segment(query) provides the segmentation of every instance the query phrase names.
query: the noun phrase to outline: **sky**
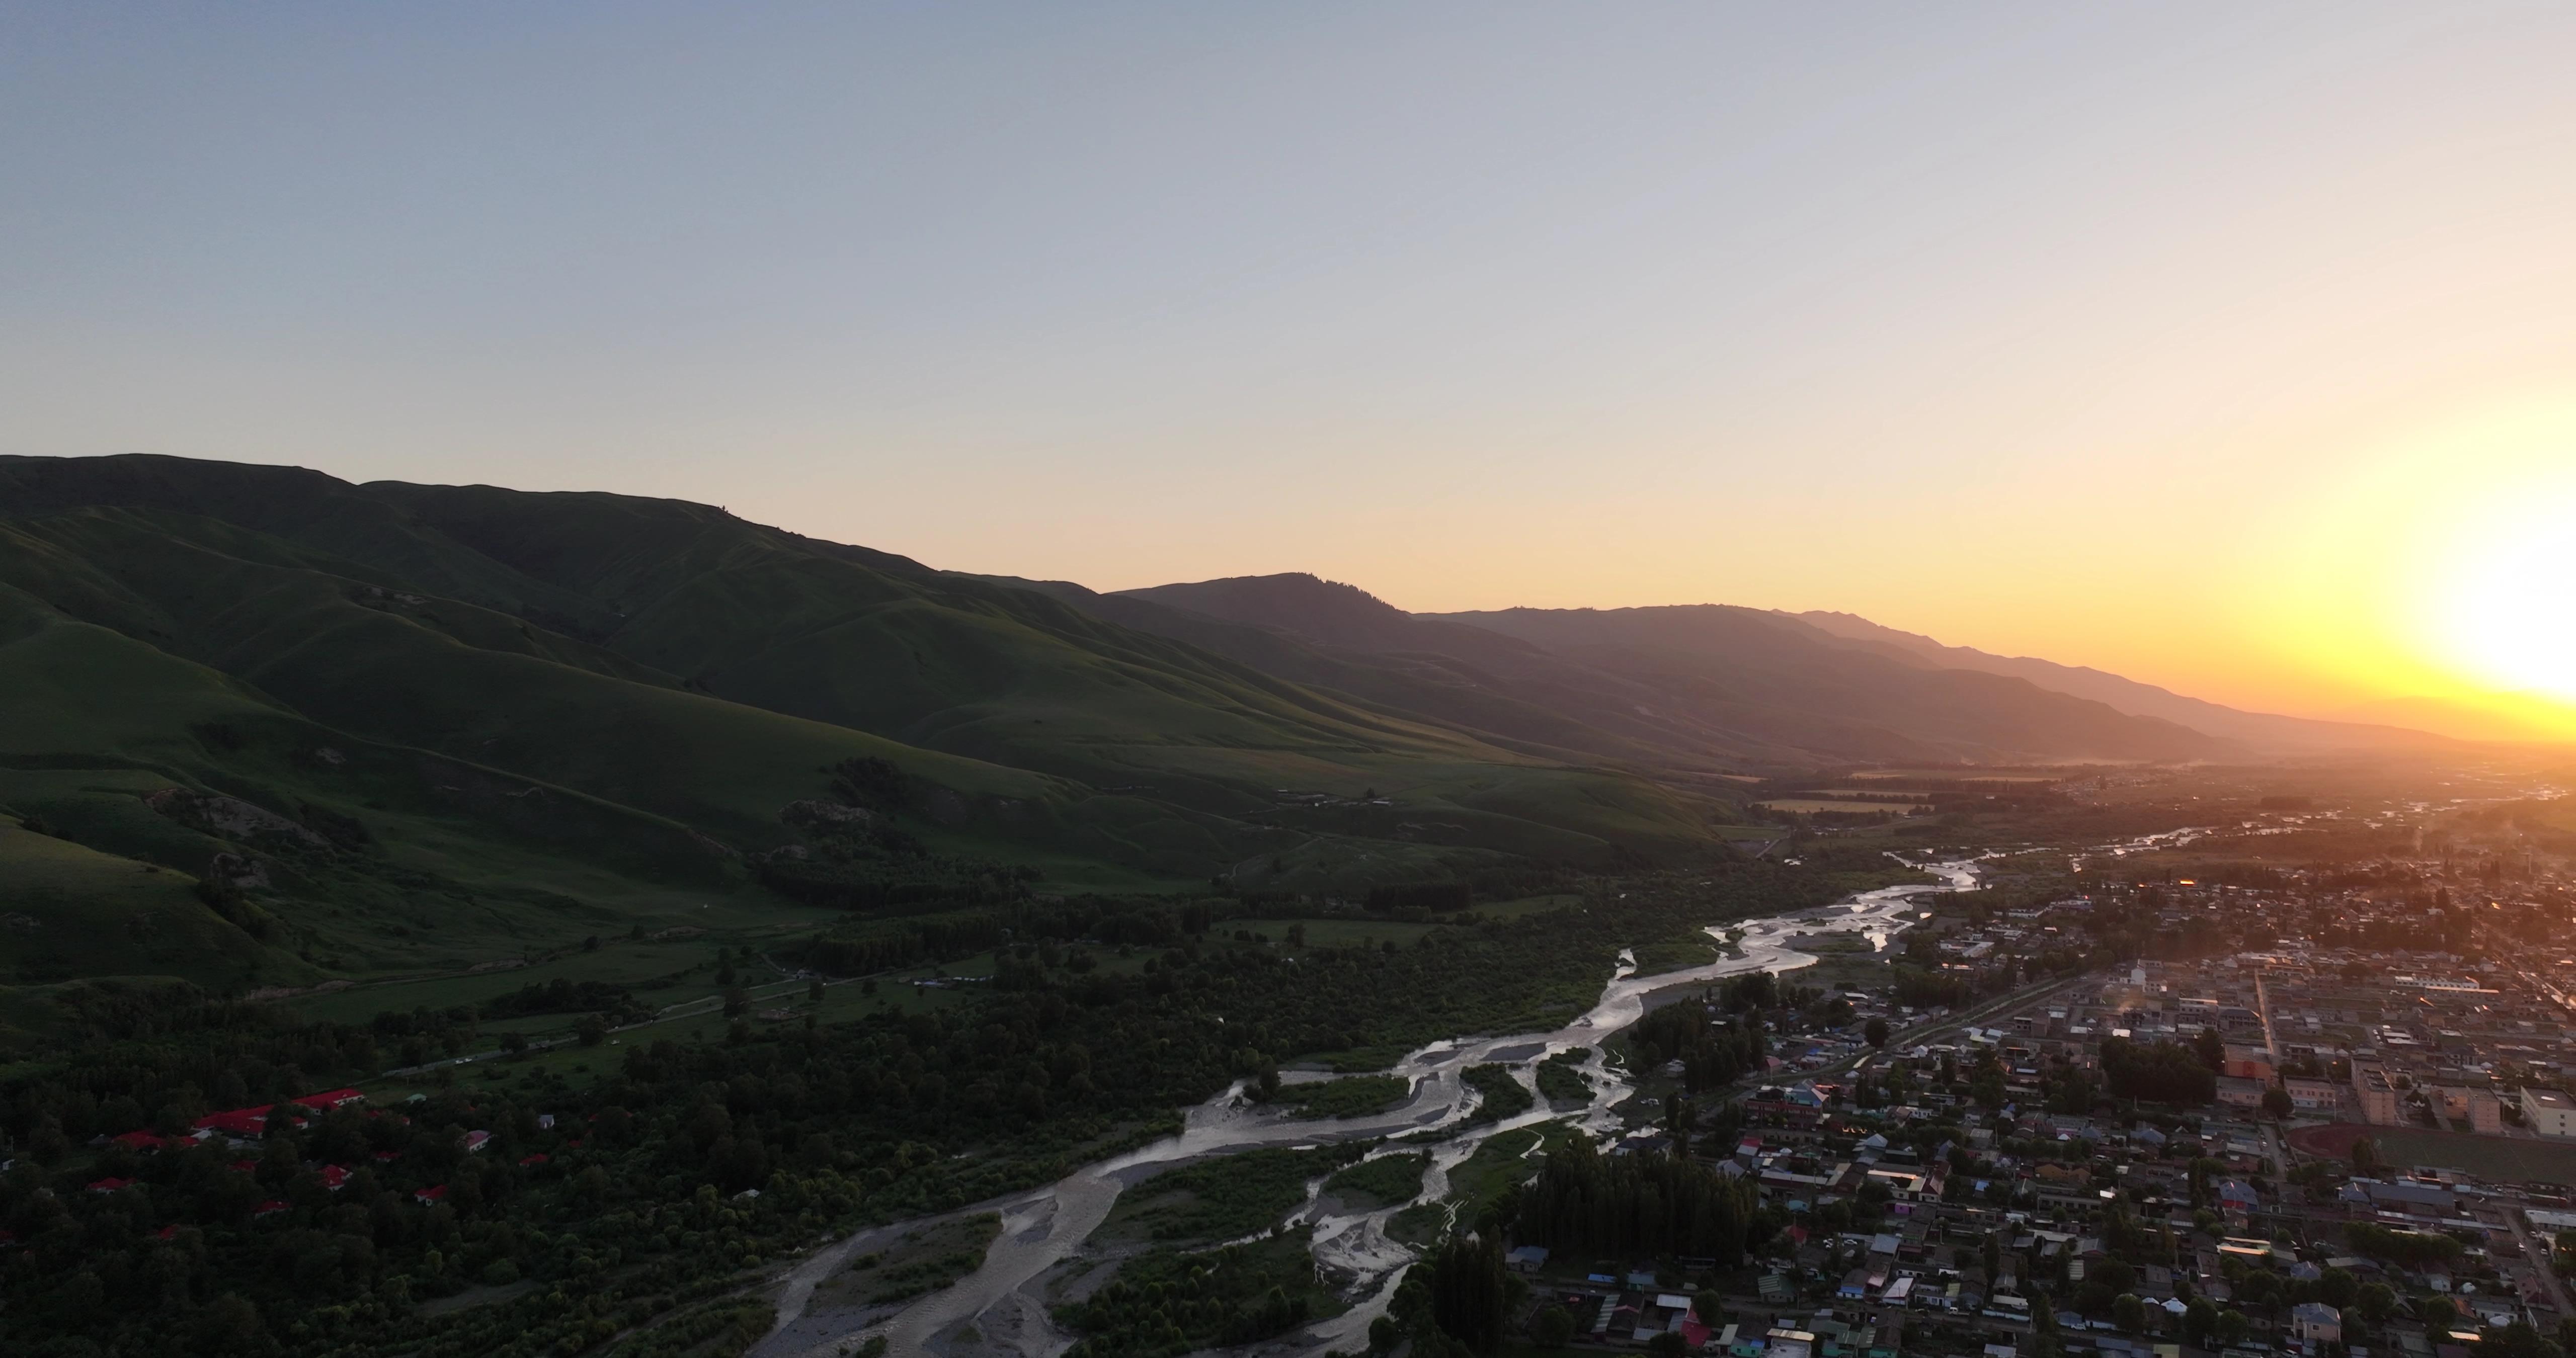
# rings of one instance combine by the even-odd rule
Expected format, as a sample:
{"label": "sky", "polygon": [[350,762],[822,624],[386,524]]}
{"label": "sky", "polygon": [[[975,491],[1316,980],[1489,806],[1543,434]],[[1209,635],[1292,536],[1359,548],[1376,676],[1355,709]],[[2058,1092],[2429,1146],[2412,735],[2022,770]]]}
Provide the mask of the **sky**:
{"label": "sky", "polygon": [[306,465],[342,476],[668,495],[958,569],[1125,586],[1304,569],[1420,611],[1716,602],[1852,612],[1949,642],[2082,664],[2269,711],[2553,723],[2575,734],[2576,410],[2576,10],[2554,5],[2010,6],[1066,5],[0,6],[0,453],[152,453]]}

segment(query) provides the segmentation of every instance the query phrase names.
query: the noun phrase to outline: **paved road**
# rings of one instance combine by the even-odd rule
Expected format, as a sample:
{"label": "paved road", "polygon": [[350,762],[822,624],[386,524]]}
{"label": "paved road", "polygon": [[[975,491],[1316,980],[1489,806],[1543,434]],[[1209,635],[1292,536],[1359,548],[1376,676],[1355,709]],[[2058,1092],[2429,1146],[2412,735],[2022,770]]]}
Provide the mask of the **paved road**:
{"label": "paved road", "polygon": [[2568,1296],[2551,1264],[2552,1250],[2547,1243],[2535,1241],[2527,1231],[2520,1206],[2513,1204],[2503,1204],[2502,1214],[2511,1228],[2523,1253],[2523,1260],[2528,1270],[2540,1278],[2554,1306],[2562,1317],[2576,1315],[2576,1308],[2570,1308]]}

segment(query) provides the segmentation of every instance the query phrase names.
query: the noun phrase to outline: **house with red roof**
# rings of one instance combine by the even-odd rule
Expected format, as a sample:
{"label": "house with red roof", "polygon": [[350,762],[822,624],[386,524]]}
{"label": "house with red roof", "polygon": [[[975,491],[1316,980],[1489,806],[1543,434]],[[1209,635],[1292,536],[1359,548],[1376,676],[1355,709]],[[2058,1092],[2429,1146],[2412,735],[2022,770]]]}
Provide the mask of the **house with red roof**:
{"label": "house with red roof", "polygon": [[208,1115],[193,1124],[196,1139],[201,1141],[219,1135],[234,1139],[256,1139],[264,1135],[270,1104],[257,1107],[231,1110]]}
{"label": "house with red roof", "polygon": [[[202,1141],[218,1134],[237,1139],[255,1139],[264,1135],[268,1118],[277,1105],[272,1104],[217,1112],[194,1123],[195,1139]],[[365,1100],[365,1095],[358,1090],[345,1088],[301,1097],[288,1101],[293,1106],[319,1111],[331,1111]],[[293,1120],[296,1126],[304,1126],[304,1119],[298,1118]]]}
{"label": "house with red roof", "polygon": [[135,1181],[131,1179],[110,1176],[94,1181],[86,1185],[87,1191],[104,1194],[113,1193],[133,1185]]}
{"label": "house with red roof", "polygon": [[413,1196],[418,1203],[425,1206],[434,1205],[444,1200],[448,1190],[446,1185],[443,1184],[416,1190]]}
{"label": "house with red roof", "polygon": [[518,1163],[520,1167],[527,1168],[548,1163],[550,1158],[546,1153],[534,1153],[520,1159]]}
{"label": "house with red roof", "polygon": [[276,1215],[291,1210],[291,1204],[281,1200],[268,1200],[261,1203],[254,1209],[252,1214],[255,1218]]}
{"label": "house with red roof", "polygon": [[346,1186],[351,1172],[343,1166],[325,1164],[319,1171],[326,1189],[335,1192]]}
{"label": "house with red roof", "polygon": [[141,1151],[157,1152],[171,1144],[168,1140],[149,1131],[137,1130],[121,1134],[111,1139],[114,1143]]}

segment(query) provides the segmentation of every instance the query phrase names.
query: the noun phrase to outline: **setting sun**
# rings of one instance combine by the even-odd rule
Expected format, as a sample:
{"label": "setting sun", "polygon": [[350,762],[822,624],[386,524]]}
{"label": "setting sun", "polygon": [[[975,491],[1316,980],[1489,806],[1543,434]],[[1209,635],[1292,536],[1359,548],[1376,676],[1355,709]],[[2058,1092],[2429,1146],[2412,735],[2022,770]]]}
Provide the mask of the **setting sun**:
{"label": "setting sun", "polygon": [[2576,578],[2576,494],[2563,487],[2473,525],[2463,536],[2465,551],[2446,586],[2446,611],[2441,620],[2446,651],[2482,680],[2511,691],[2536,690],[2564,698],[2576,698],[2576,596],[2569,591]]}

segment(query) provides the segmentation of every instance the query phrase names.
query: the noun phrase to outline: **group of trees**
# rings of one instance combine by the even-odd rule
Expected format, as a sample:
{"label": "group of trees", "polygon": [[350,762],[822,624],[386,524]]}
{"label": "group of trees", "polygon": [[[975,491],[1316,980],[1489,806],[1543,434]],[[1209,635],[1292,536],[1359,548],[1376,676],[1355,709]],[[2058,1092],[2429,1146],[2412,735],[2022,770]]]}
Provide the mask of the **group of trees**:
{"label": "group of trees", "polygon": [[1432,912],[1463,910],[1474,902],[1471,886],[1464,882],[1428,882],[1374,886],[1366,894],[1366,908],[1372,912],[1387,913],[1403,910],[1418,910]]}
{"label": "group of trees", "polygon": [[2216,1092],[2216,1072],[2193,1047],[2169,1042],[2139,1043],[2118,1036],[2104,1040],[2100,1048],[2101,1065],[2112,1096],[2194,1105],[2210,1103]]}
{"label": "group of trees", "polygon": [[1721,1088],[1762,1065],[1766,1048],[1759,1018],[1723,1023],[1712,1021],[1704,1004],[1686,1003],[1649,1010],[1627,1033],[1629,1043],[1640,1067],[1651,1070],[1676,1059],[1682,1063],[1684,1088],[1692,1093]]}
{"label": "group of trees", "polygon": [[1537,1177],[1521,1192],[1512,1221],[1518,1238],[1578,1257],[1615,1257],[1677,1255],[1712,1258],[1729,1267],[1777,1231],[1780,1221],[1762,1204],[1752,1186],[1683,1156],[1650,1153],[1612,1157],[1599,1156],[1585,1140],[1577,1139],[1550,1153]]}

